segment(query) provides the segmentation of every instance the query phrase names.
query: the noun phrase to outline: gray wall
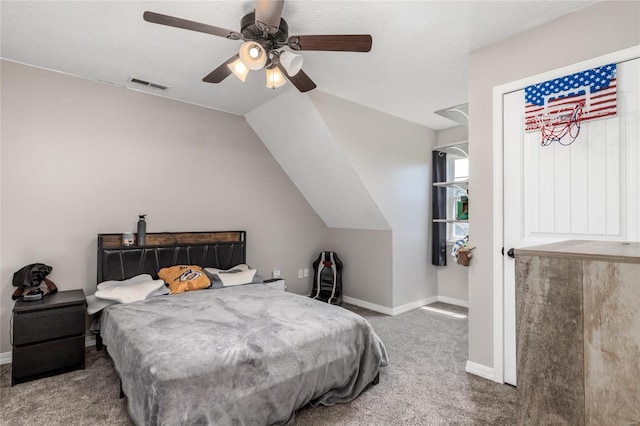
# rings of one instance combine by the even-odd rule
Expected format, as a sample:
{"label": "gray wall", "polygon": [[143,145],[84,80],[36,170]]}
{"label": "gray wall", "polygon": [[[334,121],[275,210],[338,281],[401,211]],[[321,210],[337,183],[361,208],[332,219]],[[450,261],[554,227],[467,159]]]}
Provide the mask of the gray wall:
{"label": "gray wall", "polygon": [[336,252],[344,264],[343,273],[343,295],[384,307],[390,307],[392,298],[393,274],[392,261],[392,231],[350,229],[330,228],[325,233],[323,241],[323,250]]}
{"label": "gray wall", "polygon": [[428,262],[431,148],[435,141],[435,131],[333,96],[318,90],[305,94],[290,90],[245,115],[248,122],[330,229],[327,248],[346,258],[347,269],[352,276],[345,279],[345,295],[382,307],[384,312],[392,312],[394,308],[405,305],[419,306],[426,299],[436,296],[437,288],[434,270]]}
{"label": "gray wall", "polygon": [[138,213],[148,213],[148,232],[246,229],[248,241],[248,262],[266,275],[276,268],[282,271],[290,291],[301,293],[308,291],[310,279],[297,279],[297,269],[309,266],[321,248],[325,226],[242,117],[61,74],[1,61],[2,102],[1,119],[1,238],[0,293],[1,321],[0,352],[11,351],[8,337],[13,272],[31,262],[43,262],[54,267],[51,277],[60,290],[84,289],[86,294],[94,294],[96,282],[96,233],[134,231]]}
{"label": "gray wall", "polygon": [[[382,113],[319,91],[313,91],[309,95],[319,112],[392,229],[392,261],[393,285],[391,307],[396,308],[420,302],[437,295],[435,269],[431,266],[429,254],[431,169],[431,149],[436,139],[436,132],[431,129]],[[366,269],[371,262],[367,260],[359,269]]]}
{"label": "gray wall", "polygon": [[[493,192],[492,169],[501,165],[493,163],[493,108],[492,93],[493,87],[636,45],[640,44],[640,2],[604,1],[507,40],[471,54],[469,72],[469,90],[470,120],[469,132],[470,154],[470,179],[469,190],[473,197],[472,212],[470,216],[470,238],[476,246],[473,261],[469,268],[469,361],[488,367],[493,367],[493,266],[494,256],[500,256],[493,248]],[[552,48],[560,43],[566,48]]]}

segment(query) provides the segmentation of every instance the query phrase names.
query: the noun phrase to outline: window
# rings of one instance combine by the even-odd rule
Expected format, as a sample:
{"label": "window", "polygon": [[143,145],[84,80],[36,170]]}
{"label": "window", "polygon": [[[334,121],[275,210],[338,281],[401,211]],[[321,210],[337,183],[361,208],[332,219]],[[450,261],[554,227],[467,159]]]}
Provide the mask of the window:
{"label": "window", "polygon": [[[452,186],[447,189],[447,217],[454,219],[458,219],[465,220],[468,216],[468,212],[465,217],[463,213],[468,207],[468,197],[466,189],[468,180],[468,158],[451,154],[447,154],[447,182],[461,182],[460,186]],[[454,242],[468,235],[468,222],[449,222],[447,225],[447,241]]]}

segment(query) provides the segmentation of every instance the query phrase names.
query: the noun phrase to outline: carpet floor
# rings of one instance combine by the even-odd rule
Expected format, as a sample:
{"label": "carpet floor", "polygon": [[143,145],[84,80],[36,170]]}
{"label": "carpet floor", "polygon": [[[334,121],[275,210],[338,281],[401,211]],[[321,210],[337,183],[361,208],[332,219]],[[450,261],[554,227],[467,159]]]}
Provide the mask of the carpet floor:
{"label": "carpet floor", "polygon": [[[495,383],[466,373],[465,368],[467,357],[467,328],[466,309],[440,303],[436,303],[395,317],[387,316],[353,306],[347,307],[366,318],[383,341],[389,353],[390,365],[381,371],[379,384],[370,387],[352,402],[328,407],[304,407],[297,413],[295,424],[303,426],[310,425],[509,425],[515,424],[515,388]],[[16,385],[10,386],[10,364],[0,366],[0,425],[132,425],[126,406],[126,398],[119,399],[119,381],[110,359],[105,351],[96,352],[95,347],[88,347],[86,354],[86,369]]]}

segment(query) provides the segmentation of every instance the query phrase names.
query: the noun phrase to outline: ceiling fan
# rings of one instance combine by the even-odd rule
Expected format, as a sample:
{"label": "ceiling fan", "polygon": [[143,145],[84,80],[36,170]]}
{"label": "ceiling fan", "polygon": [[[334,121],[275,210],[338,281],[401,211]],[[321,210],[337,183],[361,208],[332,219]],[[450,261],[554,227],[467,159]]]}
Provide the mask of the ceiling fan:
{"label": "ceiling fan", "polygon": [[256,0],[256,8],[241,19],[241,28],[240,32],[148,11],[144,12],[143,17],[145,21],[158,24],[205,33],[230,39],[244,41],[238,52],[202,79],[209,83],[220,83],[233,72],[243,82],[250,70],[266,69],[267,88],[276,88],[286,83],[285,77],[302,93],[313,89],[317,86],[302,70],[302,55],[283,49],[288,48],[293,51],[329,51],[370,52],[372,44],[372,35],[305,35],[289,36],[287,22],[281,17],[284,0]]}

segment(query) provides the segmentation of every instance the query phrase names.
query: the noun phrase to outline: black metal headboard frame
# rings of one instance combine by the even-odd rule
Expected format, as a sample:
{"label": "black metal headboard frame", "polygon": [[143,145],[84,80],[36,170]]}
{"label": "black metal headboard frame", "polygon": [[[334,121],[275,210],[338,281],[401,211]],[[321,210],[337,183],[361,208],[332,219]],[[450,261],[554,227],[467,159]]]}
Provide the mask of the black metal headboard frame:
{"label": "black metal headboard frame", "polygon": [[122,246],[122,234],[98,234],[97,239],[98,256],[97,261],[97,283],[109,280],[124,280],[140,274],[150,274],[154,279],[161,268],[180,264],[227,269],[238,264],[246,263],[246,231],[224,231],[222,232],[190,232],[168,233],[146,233],[146,246]]}

